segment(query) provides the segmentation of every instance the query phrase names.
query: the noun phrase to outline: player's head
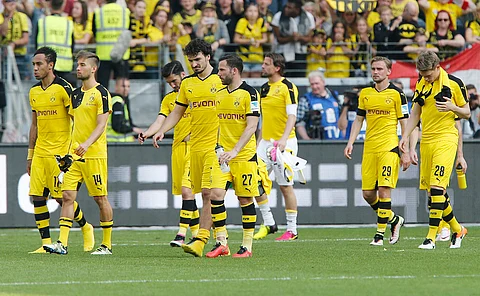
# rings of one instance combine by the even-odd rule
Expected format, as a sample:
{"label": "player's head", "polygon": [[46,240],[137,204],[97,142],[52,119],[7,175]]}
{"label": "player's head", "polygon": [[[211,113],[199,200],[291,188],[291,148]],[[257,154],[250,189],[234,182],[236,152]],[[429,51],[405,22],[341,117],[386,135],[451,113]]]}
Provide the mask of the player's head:
{"label": "player's head", "polygon": [[117,78],[116,81],[115,89],[115,93],[119,94],[120,95],[124,98],[128,97],[130,89],[130,80],[127,78]]}
{"label": "player's head", "polygon": [[267,53],[264,58],[264,60],[262,64],[262,77],[270,77],[276,74],[283,76],[285,67],[285,59],[282,54],[272,53]]}
{"label": "player's head", "polygon": [[93,75],[93,78],[98,68],[100,61],[97,55],[91,52],[83,50],[82,50],[77,53],[76,57],[77,63],[77,78],[83,81],[90,79]]}
{"label": "player's head", "polygon": [[309,73],[308,78],[313,95],[314,94],[318,96],[320,96],[325,90],[325,78],[322,72],[320,71],[311,71],[313,72]]}
{"label": "player's head", "polygon": [[180,88],[181,82],[182,80],[185,76],[186,75],[182,65],[179,61],[173,61],[171,62],[166,64],[162,69],[162,76],[174,91],[178,92]]}
{"label": "player's head", "polygon": [[33,56],[32,62],[34,70],[34,75],[37,80],[41,80],[45,78],[49,73],[53,73],[53,70],[56,62],[57,54],[52,48],[48,47],[42,47],[37,49]]}
{"label": "player's head", "polygon": [[389,78],[387,77],[391,74],[392,62],[388,58],[380,56],[377,56],[371,59],[371,70],[372,78],[375,83],[379,83],[383,81]]}
{"label": "player's head", "polygon": [[417,69],[426,82],[432,83],[439,77],[440,73],[440,60],[438,56],[433,52],[429,51],[425,51],[420,53],[417,59],[416,66]]}
{"label": "player's head", "polygon": [[185,53],[195,74],[199,74],[203,72],[208,66],[212,55],[212,50],[211,45],[202,39],[195,39],[189,42],[185,48]]}
{"label": "player's head", "polygon": [[243,71],[243,62],[240,57],[236,55],[229,54],[223,56],[219,59],[218,74],[221,80],[223,85],[227,85],[231,84],[234,80],[234,78],[240,79]]}

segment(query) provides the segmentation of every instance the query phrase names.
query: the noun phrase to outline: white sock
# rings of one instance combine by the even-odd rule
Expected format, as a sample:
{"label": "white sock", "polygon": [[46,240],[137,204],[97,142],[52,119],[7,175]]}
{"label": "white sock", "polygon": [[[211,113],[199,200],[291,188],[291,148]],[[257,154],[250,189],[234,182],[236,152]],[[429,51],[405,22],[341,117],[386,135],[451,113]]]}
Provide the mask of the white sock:
{"label": "white sock", "polygon": [[297,234],[297,211],[286,211],[287,229],[287,231],[291,231],[295,234]]}
{"label": "white sock", "polygon": [[275,221],[272,213],[270,208],[268,204],[268,202],[265,203],[259,206],[262,216],[263,220],[263,224],[267,226],[271,226],[275,225]]}

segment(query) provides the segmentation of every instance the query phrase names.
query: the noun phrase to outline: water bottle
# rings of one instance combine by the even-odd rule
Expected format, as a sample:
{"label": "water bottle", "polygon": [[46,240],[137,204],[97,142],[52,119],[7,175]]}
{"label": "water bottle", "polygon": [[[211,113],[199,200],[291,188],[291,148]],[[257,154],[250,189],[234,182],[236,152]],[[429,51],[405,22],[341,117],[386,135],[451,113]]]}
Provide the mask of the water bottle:
{"label": "water bottle", "polygon": [[467,187],[466,176],[464,172],[461,170],[463,169],[460,163],[456,168],[457,176],[457,180],[459,189],[466,189]]}
{"label": "water bottle", "polygon": [[[218,160],[219,159],[220,159],[221,154],[224,153],[224,147],[219,144],[217,144],[215,148],[215,152]],[[221,171],[224,173],[226,173],[230,172],[230,168],[228,164],[226,163],[222,163],[224,164],[220,164]]]}

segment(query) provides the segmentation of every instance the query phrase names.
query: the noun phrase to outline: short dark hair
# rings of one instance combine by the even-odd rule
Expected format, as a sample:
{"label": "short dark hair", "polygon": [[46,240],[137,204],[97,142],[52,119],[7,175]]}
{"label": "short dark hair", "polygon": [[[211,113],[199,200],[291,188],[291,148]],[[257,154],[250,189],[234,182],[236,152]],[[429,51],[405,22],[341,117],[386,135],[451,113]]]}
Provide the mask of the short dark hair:
{"label": "short dark hair", "polygon": [[55,67],[57,56],[57,54],[55,50],[50,47],[42,47],[38,49],[37,49],[34,54],[33,56],[35,56],[39,54],[43,54],[44,55],[47,62],[48,63],[54,62],[53,63]]}
{"label": "short dark hair", "polygon": [[166,64],[162,69],[162,77],[165,78],[173,74],[176,75],[181,75],[182,72],[184,72],[184,69],[181,63],[180,62],[176,60]]}
{"label": "short dark hair", "polygon": [[303,1],[301,0],[289,0],[286,2],[294,4],[297,7],[295,8],[301,9],[303,5]]}
{"label": "short dark hair", "polygon": [[93,60],[94,63],[96,67],[98,67],[100,63],[100,61],[99,57],[95,54],[91,52],[85,50],[81,50],[77,53],[76,58],[77,62],[80,59],[88,59]]}
{"label": "short dark hair", "polygon": [[64,0],[51,0],[51,8],[54,10],[59,10],[61,9],[63,4],[64,4]]}
{"label": "short dark hair", "polygon": [[208,43],[202,39],[196,39],[193,40],[187,44],[184,51],[187,56],[187,57],[194,56],[198,55],[200,52],[205,56],[210,55],[208,56],[212,57],[212,51],[211,44]]}
{"label": "short dark hair", "polygon": [[233,68],[237,68],[237,69],[241,74],[243,71],[243,61],[238,55],[230,54],[225,54],[227,55],[223,55],[219,60],[219,62],[223,61],[225,60],[227,64],[228,67]]}
{"label": "short dark hair", "polygon": [[476,89],[475,85],[471,84],[467,84],[466,87],[467,90],[471,90],[472,89],[476,90]]}
{"label": "short dark hair", "polygon": [[265,58],[269,58],[272,59],[274,67],[280,67],[279,74],[283,76],[285,68],[285,59],[283,55],[276,53],[267,53],[266,55],[265,53]]}

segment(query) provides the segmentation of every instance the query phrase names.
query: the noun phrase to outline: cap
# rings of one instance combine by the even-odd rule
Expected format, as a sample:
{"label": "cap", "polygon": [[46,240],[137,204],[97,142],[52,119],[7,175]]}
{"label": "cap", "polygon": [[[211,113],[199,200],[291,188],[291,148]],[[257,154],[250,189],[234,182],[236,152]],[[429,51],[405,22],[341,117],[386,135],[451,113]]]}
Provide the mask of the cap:
{"label": "cap", "polygon": [[201,10],[207,9],[209,8],[215,10],[216,10],[216,7],[214,3],[209,1],[206,2],[202,5]]}

